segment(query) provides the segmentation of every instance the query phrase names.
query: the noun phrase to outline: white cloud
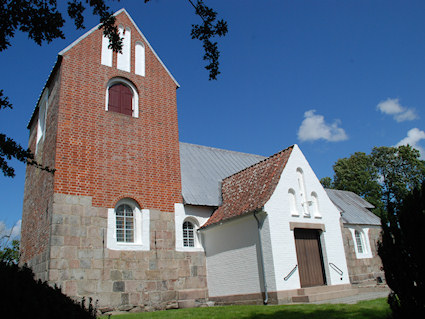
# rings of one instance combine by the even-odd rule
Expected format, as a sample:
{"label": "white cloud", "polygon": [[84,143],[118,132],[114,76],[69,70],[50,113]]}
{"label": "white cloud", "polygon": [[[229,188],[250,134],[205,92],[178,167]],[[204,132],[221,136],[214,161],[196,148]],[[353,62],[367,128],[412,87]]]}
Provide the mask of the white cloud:
{"label": "white cloud", "polygon": [[4,238],[9,238],[9,240],[18,239],[19,239],[21,232],[21,220],[20,220],[11,228],[7,228],[6,224],[2,221],[0,221],[0,240]]}
{"label": "white cloud", "polygon": [[382,101],[377,105],[377,109],[381,111],[381,112],[385,114],[392,115],[393,117],[397,122],[410,121],[418,118],[418,116],[415,111],[414,109],[405,107],[400,104],[399,99],[394,99],[388,98],[387,100],[383,101]]}
{"label": "white cloud", "polygon": [[336,120],[331,124],[326,123],[322,115],[315,114],[316,110],[309,110],[304,113],[304,119],[298,131],[298,138],[301,142],[308,141],[313,141],[321,139],[328,141],[335,142],[344,140],[349,139],[345,132],[344,129],[339,127],[340,122]]}
{"label": "white cloud", "polygon": [[425,151],[423,147],[419,145],[420,140],[425,140],[425,132],[417,128],[412,128],[407,132],[407,136],[396,144],[396,146],[405,145],[409,144],[411,146],[419,150],[421,154],[421,158],[422,160],[425,156]]}

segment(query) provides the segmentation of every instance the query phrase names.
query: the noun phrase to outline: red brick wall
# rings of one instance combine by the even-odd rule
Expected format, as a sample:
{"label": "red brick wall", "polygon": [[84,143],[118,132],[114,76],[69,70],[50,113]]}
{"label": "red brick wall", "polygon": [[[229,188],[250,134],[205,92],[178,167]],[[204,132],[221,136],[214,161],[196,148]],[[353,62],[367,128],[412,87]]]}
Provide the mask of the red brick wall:
{"label": "red brick wall", "polygon": [[[54,175],[36,168],[28,164],[26,173],[21,234],[21,262],[24,263],[46,251],[48,246],[50,234],[50,221],[52,212]],[[51,168],[55,168],[55,163],[57,124],[57,115],[59,99],[60,85],[60,69],[58,69],[49,82],[48,88],[49,92],[48,107],[47,111],[45,139],[40,141],[37,152],[36,151],[36,146],[38,115],[35,116],[31,123],[29,142],[29,147],[34,154],[38,163]]]}
{"label": "red brick wall", "polygon": [[[63,55],[57,142],[56,165],[54,192],[64,194],[93,196],[93,206],[114,207],[119,198],[126,197],[134,198],[142,208],[154,208],[163,211],[173,211],[175,202],[181,202],[181,191],[176,94],[176,84],[166,71],[124,13],[117,16],[117,24],[121,24],[131,29],[131,73],[116,69],[116,54],[114,54],[112,67],[101,65],[101,54],[102,32],[98,29],[82,40]],[[135,85],[139,93],[139,119],[117,113],[105,111],[105,97],[108,80],[117,76],[126,78]],[[145,43],[146,53],[146,77],[134,75],[135,55],[134,48],[137,40]]]}

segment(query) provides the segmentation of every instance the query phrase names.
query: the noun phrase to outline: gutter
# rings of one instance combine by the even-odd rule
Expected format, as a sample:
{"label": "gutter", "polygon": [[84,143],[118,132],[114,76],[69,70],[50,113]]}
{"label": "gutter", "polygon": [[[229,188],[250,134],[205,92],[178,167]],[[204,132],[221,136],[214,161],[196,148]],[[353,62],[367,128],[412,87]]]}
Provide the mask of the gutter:
{"label": "gutter", "polygon": [[262,246],[261,233],[261,229],[260,222],[256,215],[258,212],[259,211],[254,211],[253,215],[256,220],[257,224],[258,234],[259,244],[260,256],[261,268],[261,272],[263,280],[264,286],[264,291],[265,297],[263,301],[263,304],[266,305],[268,304],[268,294],[266,278],[265,274],[264,261]]}

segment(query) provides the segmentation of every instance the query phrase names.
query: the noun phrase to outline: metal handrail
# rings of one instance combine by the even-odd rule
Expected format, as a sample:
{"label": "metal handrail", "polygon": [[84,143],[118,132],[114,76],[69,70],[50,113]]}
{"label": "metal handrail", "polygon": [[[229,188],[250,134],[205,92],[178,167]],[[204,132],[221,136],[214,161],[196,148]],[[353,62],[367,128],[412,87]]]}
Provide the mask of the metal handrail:
{"label": "metal handrail", "polygon": [[295,265],[295,266],[289,273],[285,278],[284,276],[284,281],[287,281],[293,274],[293,272],[294,274],[296,270],[298,266],[299,265]]}
{"label": "metal handrail", "polygon": [[335,271],[341,276],[343,275],[343,271],[334,264],[331,262],[329,264],[331,268]]}

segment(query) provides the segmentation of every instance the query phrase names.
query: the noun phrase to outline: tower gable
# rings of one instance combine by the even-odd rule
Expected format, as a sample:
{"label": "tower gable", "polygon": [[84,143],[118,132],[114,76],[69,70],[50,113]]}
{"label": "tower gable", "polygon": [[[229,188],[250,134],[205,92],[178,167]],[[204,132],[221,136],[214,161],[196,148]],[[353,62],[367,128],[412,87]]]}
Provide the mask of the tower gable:
{"label": "tower gable", "polygon": [[[122,53],[110,52],[112,56],[106,56],[105,39],[101,30],[94,28],[81,37],[61,52],[61,81],[62,85],[59,109],[55,183],[55,193],[93,197],[93,206],[113,207],[120,198],[127,197],[138,201],[142,208],[152,208],[164,211],[172,211],[175,203],[181,202],[180,170],[176,94],[177,83],[163,64],[126,11],[122,9],[116,13],[116,22],[124,39],[124,47]],[[143,59],[138,58],[136,53],[145,55]]]}
{"label": "tower gable", "polygon": [[[132,29],[137,33],[136,37],[140,37],[142,41],[134,41],[135,45],[127,49],[130,51],[136,51],[131,54],[141,54],[146,55],[146,50],[148,48],[174,82],[177,88],[181,86],[179,84],[171,73],[167,68],[155,51],[137,25],[125,9],[123,7],[114,14],[117,19],[116,24],[124,30],[127,29],[119,22],[126,19],[128,23],[127,28],[130,28],[130,34]],[[85,39],[89,37],[94,33],[99,30],[100,24],[98,24],[58,53],[62,56],[70,51]],[[113,56],[117,53],[113,53],[111,49],[108,50],[109,40],[103,36],[102,43],[102,49],[105,53],[102,56],[101,60],[103,65],[107,65],[112,67]],[[135,59],[134,64],[129,66],[132,67],[132,72],[144,76],[143,72],[138,71],[141,67],[141,60]],[[124,35],[124,42],[126,38],[125,34],[121,34],[122,38]],[[130,35],[131,44],[133,42]],[[143,50],[143,53],[139,52]]]}

